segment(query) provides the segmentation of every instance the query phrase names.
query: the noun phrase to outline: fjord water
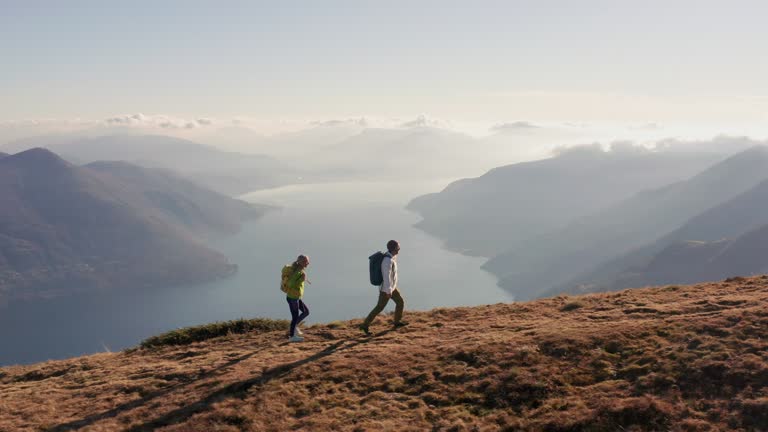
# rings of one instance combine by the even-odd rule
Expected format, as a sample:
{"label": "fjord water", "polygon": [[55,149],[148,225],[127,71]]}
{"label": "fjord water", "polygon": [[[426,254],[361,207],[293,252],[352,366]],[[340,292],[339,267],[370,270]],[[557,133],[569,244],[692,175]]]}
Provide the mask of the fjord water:
{"label": "fjord water", "polygon": [[[147,337],[175,328],[243,317],[290,318],[285,298],[279,290],[279,273],[282,266],[303,252],[312,258],[308,274],[311,284],[306,286],[305,299],[311,312],[308,323],[342,320],[365,316],[374,305],[378,291],[368,283],[368,255],[385,247],[386,240],[397,239],[403,244],[399,262],[400,285],[408,309],[425,310],[437,307],[489,304],[512,301],[511,297],[497,286],[495,277],[479,269],[484,260],[465,256],[443,249],[439,241],[413,228],[418,216],[403,209],[413,196],[439,189],[445,182],[419,183],[337,183],[292,186],[255,192],[242,196],[244,200],[280,206],[263,218],[245,225],[238,235],[213,241],[210,245],[226,254],[240,268],[235,276],[208,284],[129,292],[100,293],[28,302],[19,302],[0,306],[0,365],[36,362],[134,346]],[[378,325],[385,325],[389,319],[379,318]]]}

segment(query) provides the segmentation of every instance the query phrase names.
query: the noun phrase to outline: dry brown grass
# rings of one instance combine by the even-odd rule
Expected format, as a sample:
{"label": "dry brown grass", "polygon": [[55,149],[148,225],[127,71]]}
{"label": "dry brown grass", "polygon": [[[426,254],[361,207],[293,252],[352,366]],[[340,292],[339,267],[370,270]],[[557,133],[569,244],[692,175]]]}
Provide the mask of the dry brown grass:
{"label": "dry brown grass", "polygon": [[612,431],[671,430],[675,431],[766,430],[768,423],[768,276],[717,283],[633,290],[576,297],[558,297],[527,303],[436,310],[409,314],[410,327],[389,332],[382,317],[373,327],[381,332],[372,338],[362,337],[355,328],[356,321],[307,328],[305,344],[286,344],[283,331],[232,335],[187,345],[109,354],[0,369],[0,431],[78,430],[99,431],[277,431],[294,430],[317,431],[427,431]]}

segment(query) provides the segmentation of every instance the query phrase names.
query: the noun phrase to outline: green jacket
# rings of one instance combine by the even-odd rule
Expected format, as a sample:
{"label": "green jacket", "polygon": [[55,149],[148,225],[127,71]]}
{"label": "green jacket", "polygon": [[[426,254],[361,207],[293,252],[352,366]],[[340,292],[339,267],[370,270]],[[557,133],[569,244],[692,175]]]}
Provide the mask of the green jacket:
{"label": "green jacket", "polygon": [[303,296],[306,276],[304,270],[300,270],[293,273],[290,277],[288,281],[288,290],[286,294],[288,298],[296,300],[297,299],[301,299]]}

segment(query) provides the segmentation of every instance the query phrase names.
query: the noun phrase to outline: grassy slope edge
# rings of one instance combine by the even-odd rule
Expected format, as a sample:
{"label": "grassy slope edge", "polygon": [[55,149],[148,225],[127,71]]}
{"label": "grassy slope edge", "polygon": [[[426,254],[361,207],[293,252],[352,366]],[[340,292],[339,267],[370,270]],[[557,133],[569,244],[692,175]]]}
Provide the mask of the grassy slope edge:
{"label": "grassy slope edge", "polygon": [[768,276],[703,284],[631,290],[574,297],[564,296],[524,303],[433,310],[409,314],[410,327],[391,332],[381,317],[374,327],[380,333],[365,339],[354,328],[355,321],[314,326],[306,330],[306,343],[286,344],[284,331],[235,334],[185,345],[95,355],[67,360],[0,369],[0,430],[256,431],[473,430],[589,431],[638,430],[761,430],[768,422]]}

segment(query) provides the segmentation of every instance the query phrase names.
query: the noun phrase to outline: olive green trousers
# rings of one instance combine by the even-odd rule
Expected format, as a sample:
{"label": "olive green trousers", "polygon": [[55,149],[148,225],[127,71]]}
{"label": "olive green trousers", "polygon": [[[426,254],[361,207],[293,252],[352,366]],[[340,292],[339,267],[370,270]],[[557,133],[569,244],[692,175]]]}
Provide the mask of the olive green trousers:
{"label": "olive green trousers", "polygon": [[396,307],[394,317],[394,323],[398,323],[402,318],[404,307],[404,300],[399,291],[396,288],[391,295],[381,292],[379,292],[379,297],[376,305],[366,318],[362,325],[365,327],[369,326],[379,313],[381,313],[386,306],[390,298],[395,302]]}

